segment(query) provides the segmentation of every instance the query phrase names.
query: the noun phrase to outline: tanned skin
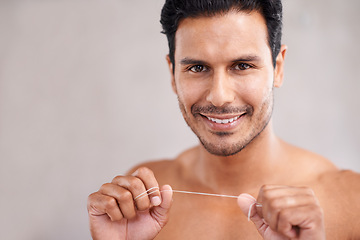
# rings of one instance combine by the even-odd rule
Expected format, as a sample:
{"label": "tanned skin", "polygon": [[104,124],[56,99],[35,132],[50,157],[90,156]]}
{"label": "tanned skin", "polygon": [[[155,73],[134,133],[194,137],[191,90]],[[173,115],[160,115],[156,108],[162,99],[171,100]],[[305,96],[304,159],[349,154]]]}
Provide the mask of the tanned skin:
{"label": "tanned skin", "polygon": [[[90,228],[93,239],[229,239],[265,239],[269,240],[292,239],[310,240],[329,239],[360,239],[360,177],[357,173],[339,170],[327,159],[284,142],[276,136],[272,128],[273,89],[280,87],[283,81],[283,70],[287,46],[282,46],[274,67],[267,39],[267,28],[263,16],[257,12],[248,13],[231,11],[225,14],[209,17],[187,18],[180,22],[176,35],[175,66],[167,58],[172,80],[173,89],[179,100],[179,105],[185,120],[200,140],[201,144],[180,154],[176,159],[145,163],[130,170],[128,175],[115,177],[111,183],[104,184],[99,191],[90,195],[88,201]],[[172,193],[171,189],[232,195],[239,195],[238,199]],[[158,191],[142,198],[134,199],[140,194],[153,187],[160,187]],[[246,220],[251,207],[251,221]]]}

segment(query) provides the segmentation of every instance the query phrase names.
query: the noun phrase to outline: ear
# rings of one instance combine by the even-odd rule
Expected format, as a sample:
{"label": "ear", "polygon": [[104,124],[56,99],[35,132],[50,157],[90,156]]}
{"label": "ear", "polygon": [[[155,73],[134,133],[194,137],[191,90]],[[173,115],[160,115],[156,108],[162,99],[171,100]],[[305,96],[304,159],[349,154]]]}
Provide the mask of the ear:
{"label": "ear", "polygon": [[169,55],[167,55],[166,58],[168,65],[171,77],[171,82],[172,88],[175,94],[177,94],[175,79],[174,74],[174,67],[170,59]]}
{"label": "ear", "polygon": [[283,83],[284,71],[284,62],[287,49],[287,46],[285,45],[281,45],[281,48],[279,53],[276,59],[276,63],[274,79],[274,87],[280,88]]}

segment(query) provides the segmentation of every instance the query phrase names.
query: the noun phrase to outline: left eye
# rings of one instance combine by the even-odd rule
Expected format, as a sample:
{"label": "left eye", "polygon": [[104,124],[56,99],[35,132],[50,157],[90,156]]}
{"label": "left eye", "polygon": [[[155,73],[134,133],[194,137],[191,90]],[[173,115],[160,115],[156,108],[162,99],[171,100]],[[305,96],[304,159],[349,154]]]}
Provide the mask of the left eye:
{"label": "left eye", "polygon": [[246,70],[252,67],[251,66],[251,65],[245,63],[241,63],[234,66],[236,67],[233,67],[237,70]]}
{"label": "left eye", "polygon": [[192,66],[192,67],[188,69],[191,71],[196,73],[198,72],[202,72],[207,70],[207,68],[205,66],[201,65],[194,65],[196,66]]}

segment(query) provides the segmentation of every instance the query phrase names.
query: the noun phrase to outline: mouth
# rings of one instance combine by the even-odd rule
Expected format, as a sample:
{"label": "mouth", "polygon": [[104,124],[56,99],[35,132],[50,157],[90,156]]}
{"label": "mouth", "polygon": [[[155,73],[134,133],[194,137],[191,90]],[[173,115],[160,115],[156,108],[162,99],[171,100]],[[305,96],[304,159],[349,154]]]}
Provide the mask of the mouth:
{"label": "mouth", "polygon": [[239,119],[243,114],[235,117],[223,119],[217,118],[206,116],[205,117],[209,120],[215,123],[220,124],[226,124],[231,123]]}
{"label": "mouth", "polygon": [[228,131],[232,131],[239,126],[242,121],[241,120],[246,113],[247,112],[243,112],[241,113],[237,113],[237,115],[233,114],[223,114],[225,115],[210,114],[208,115],[200,114],[205,121],[206,125],[213,131],[217,131],[215,132],[222,131],[220,132]]}
{"label": "mouth", "polygon": [[245,115],[251,116],[253,112],[251,106],[218,108],[214,106],[207,106],[203,107],[199,106],[195,106],[191,108],[193,116],[203,124],[210,132],[215,133],[230,133],[235,131],[244,124],[246,123]]}

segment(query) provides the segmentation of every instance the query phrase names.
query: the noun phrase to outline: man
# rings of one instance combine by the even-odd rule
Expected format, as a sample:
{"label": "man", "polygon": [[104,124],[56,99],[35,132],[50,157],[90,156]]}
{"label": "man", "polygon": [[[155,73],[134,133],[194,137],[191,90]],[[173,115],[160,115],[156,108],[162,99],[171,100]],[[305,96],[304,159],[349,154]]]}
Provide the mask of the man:
{"label": "man", "polygon": [[[88,201],[91,235],[96,239],[303,239],[360,239],[360,225],[358,201],[360,197],[360,175],[347,171],[339,171],[332,163],[320,156],[287,144],[275,136],[272,127],[271,118],[273,106],[273,88],[282,86],[284,62],[287,47],[281,41],[282,9],[280,0],[236,0],[167,0],[163,8],[161,22],[168,38],[170,51],[167,59],[172,79],[172,87],[178,98],[180,108],[186,122],[200,140],[200,145],[184,152],[174,160],[149,162],[134,168],[128,175],[115,177],[111,183],[104,184],[99,191],[90,195]],[[171,189],[178,190],[226,195],[240,194],[236,200],[230,198],[173,193]]]}

